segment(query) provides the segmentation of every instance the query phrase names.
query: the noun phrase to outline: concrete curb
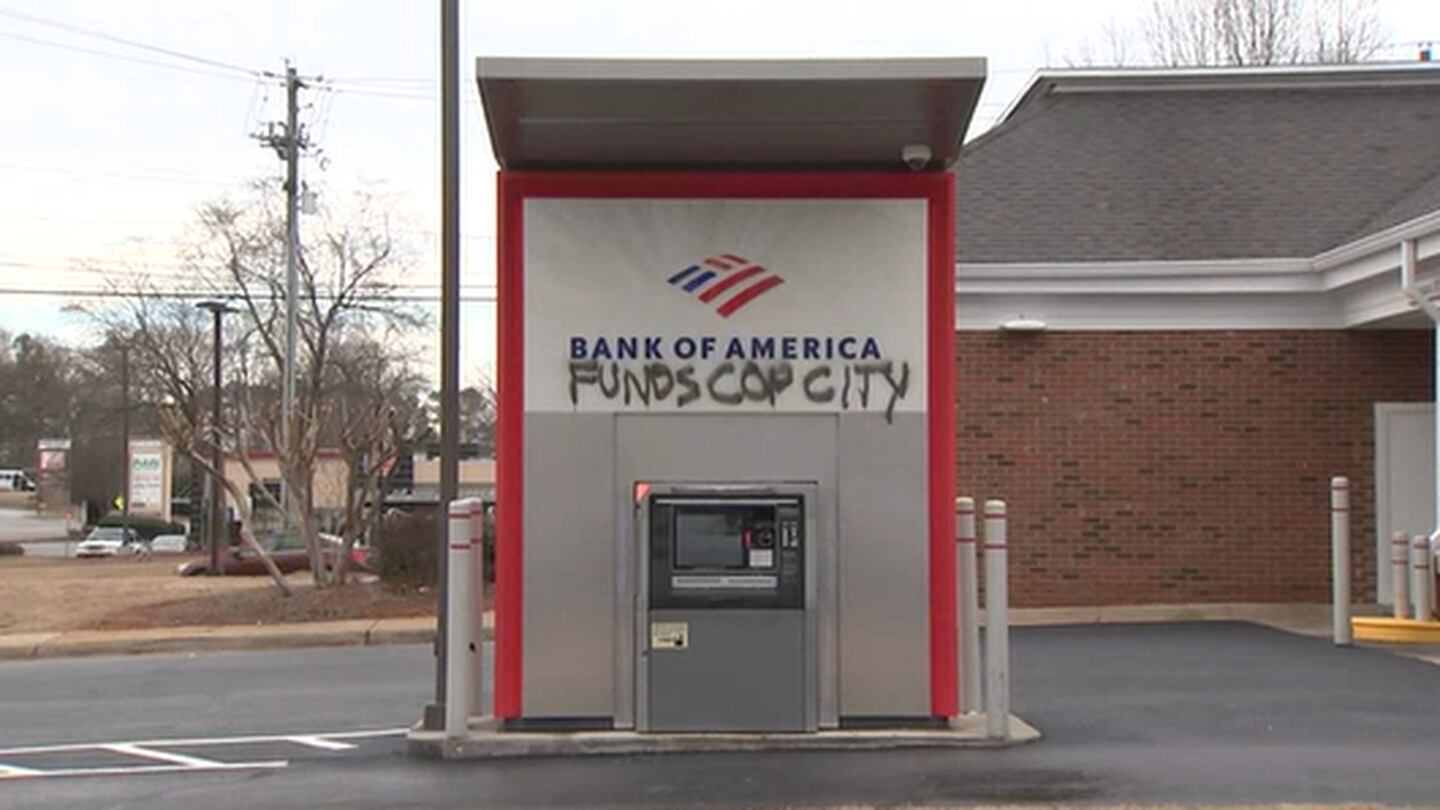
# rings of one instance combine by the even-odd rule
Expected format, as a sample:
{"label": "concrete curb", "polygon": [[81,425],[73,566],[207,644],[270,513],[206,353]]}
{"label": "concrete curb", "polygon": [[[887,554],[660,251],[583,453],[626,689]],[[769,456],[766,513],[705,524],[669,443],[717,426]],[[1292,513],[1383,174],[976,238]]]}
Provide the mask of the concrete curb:
{"label": "concrete curb", "polygon": [[1069,608],[1020,608],[1011,610],[1011,626],[1030,626],[1105,623],[1144,623],[1194,621],[1248,621],[1264,623],[1305,622],[1320,620],[1328,622],[1331,608],[1328,604],[1214,603],[1208,604],[1135,605]]}
{"label": "concrete curb", "polygon": [[448,739],[443,732],[414,729],[407,735],[407,751],[418,757],[449,760],[536,757],[612,756],[648,754],[744,752],[781,750],[798,751],[885,750],[924,748],[972,748],[997,749],[1039,741],[1041,732],[1018,717],[1010,715],[1008,740],[988,739],[983,715],[969,715],[956,719],[950,729],[921,730],[909,729],[829,730],[811,734],[694,734],[640,733],[625,731],[529,732],[499,730],[491,720],[474,718],[466,738]]}
{"label": "concrete curb", "polygon": [[205,651],[274,649],[418,643],[432,643],[436,631],[434,618],[412,619],[368,619],[259,626],[202,626],[131,630],[17,634],[0,637],[0,660],[21,660],[96,655],[119,655]]}
{"label": "concrete curb", "polygon": [[1354,617],[1352,621],[1354,640],[1361,641],[1401,644],[1440,645],[1440,622],[1408,619],[1398,619],[1387,617]]}

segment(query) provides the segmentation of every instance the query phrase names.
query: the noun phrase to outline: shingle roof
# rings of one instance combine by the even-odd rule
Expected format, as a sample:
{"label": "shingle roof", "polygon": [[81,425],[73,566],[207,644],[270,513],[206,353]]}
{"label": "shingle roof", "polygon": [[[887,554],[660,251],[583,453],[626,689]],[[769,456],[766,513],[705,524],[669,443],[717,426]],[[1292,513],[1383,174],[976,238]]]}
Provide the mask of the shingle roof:
{"label": "shingle roof", "polygon": [[1000,126],[966,146],[957,163],[958,258],[966,262],[1014,262],[1305,257],[1440,208],[1440,70],[1408,68],[1379,71],[1212,71],[1188,73],[1132,71],[1041,75]]}

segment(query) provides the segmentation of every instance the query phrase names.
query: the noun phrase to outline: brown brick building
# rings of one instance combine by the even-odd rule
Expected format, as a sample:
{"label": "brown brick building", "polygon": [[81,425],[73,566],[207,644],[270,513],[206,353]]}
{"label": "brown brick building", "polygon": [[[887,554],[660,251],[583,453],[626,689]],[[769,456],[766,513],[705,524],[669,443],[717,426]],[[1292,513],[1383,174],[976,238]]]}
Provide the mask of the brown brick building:
{"label": "brown brick building", "polygon": [[1021,606],[1223,602],[1324,602],[1329,596],[1328,478],[1347,474],[1354,484],[1354,579],[1358,599],[1376,598],[1377,537],[1407,514],[1433,515],[1434,492],[1398,505],[1390,467],[1377,471],[1377,404],[1432,402],[1433,324],[1401,286],[1406,244],[1419,293],[1440,269],[1440,72],[1427,66],[1185,71],[1069,71],[1039,75],[998,127],[967,145],[958,162],[958,476],[961,493],[1010,501],[1014,600]]}

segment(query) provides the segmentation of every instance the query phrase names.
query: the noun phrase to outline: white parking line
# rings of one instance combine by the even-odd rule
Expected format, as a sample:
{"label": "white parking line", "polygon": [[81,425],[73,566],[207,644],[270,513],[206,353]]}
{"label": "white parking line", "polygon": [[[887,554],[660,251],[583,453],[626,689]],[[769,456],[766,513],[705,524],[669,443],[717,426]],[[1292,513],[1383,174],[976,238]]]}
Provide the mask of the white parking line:
{"label": "white parking line", "polygon": [[0,779],[13,778],[38,774],[39,772],[32,769],[23,768],[16,766],[0,763]]}
{"label": "white parking line", "polygon": [[203,738],[180,738],[59,744],[0,749],[0,756],[68,752],[92,750],[110,745],[130,745],[150,748],[157,747],[197,747],[227,745],[240,745],[292,741],[297,737],[333,740],[361,739],[404,735],[408,728],[383,729],[337,732],[328,732]]}
{"label": "white parking line", "polygon": [[0,774],[0,779],[30,779],[64,777],[118,775],[132,775],[187,772],[207,772],[264,769],[276,769],[288,767],[289,762],[285,760],[238,763],[216,763],[214,767],[195,767],[180,765],[128,766],[61,769],[55,769],[10,775]]}
{"label": "white parking line", "polygon": [[286,738],[287,741],[324,750],[337,751],[356,749],[356,744],[331,740],[312,735],[300,735]]}
{"label": "white parking line", "polygon": [[155,750],[134,744],[106,744],[99,747],[100,749],[123,755],[128,755],[157,760],[190,768],[213,768],[225,764],[217,761],[193,757],[175,753]]}
{"label": "white parking line", "polygon": [[230,762],[187,755],[163,749],[269,744],[297,745],[329,752],[349,751],[358,747],[355,743],[343,741],[403,735],[408,729],[394,728],[340,732],[240,736],[234,737],[190,738],[43,745],[0,749],[0,755],[7,758],[103,751],[122,756],[162,763],[152,764],[72,768],[61,767],[44,769],[0,762],[0,781],[59,777],[225,771],[286,768],[290,761],[281,759],[246,762]]}

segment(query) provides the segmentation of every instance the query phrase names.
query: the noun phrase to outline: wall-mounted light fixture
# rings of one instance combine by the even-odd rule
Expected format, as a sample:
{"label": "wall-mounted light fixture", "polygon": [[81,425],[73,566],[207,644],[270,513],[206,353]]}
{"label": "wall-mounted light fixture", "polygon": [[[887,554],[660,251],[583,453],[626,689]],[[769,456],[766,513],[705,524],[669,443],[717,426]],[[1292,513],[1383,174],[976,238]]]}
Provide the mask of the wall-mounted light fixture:
{"label": "wall-mounted light fixture", "polygon": [[1042,320],[1026,317],[1022,315],[1002,322],[999,327],[1003,332],[1034,333],[1042,332],[1048,329],[1048,324]]}

